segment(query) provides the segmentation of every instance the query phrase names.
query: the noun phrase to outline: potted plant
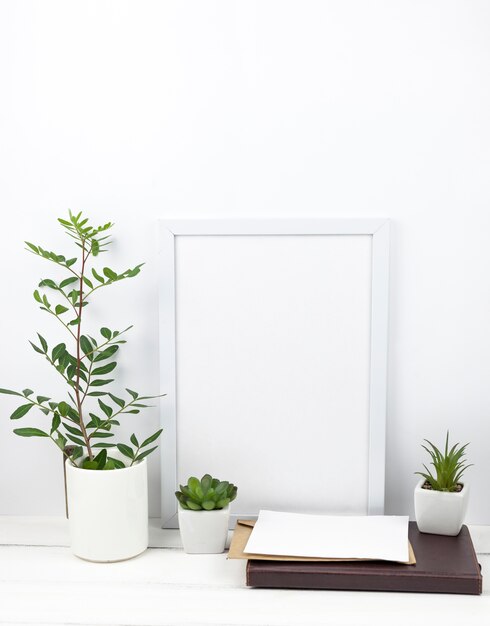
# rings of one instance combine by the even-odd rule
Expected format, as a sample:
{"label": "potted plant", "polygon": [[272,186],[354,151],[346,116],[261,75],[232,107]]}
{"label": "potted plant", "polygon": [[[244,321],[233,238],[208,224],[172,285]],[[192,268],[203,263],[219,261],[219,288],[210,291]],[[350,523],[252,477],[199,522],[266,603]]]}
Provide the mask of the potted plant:
{"label": "potted plant", "polygon": [[41,280],[33,295],[41,310],[59,323],[68,339],[50,347],[46,339],[38,333],[38,341],[30,342],[34,351],[50,364],[64,381],[65,392],[47,396],[28,388],[18,391],[0,388],[0,393],[22,398],[22,402],[9,417],[13,420],[21,419],[34,409],[43,415],[40,428],[32,426],[14,429],[14,433],[22,437],[39,437],[50,441],[65,455],[67,498],[72,552],[81,558],[106,562],[127,559],[144,551],[148,544],[148,509],[146,457],[158,447],[152,445],[161,434],[161,430],[140,441],[133,433],[129,443],[115,442],[113,428],[120,425],[119,419],[121,415],[138,413],[149,406],[145,401],[159,396],[141,396],[129,387],[124,394],[114,394],[112,387],[117,353],[125,342],[124,335],[132,326],[120,331],[103,327],[96,333],[90,334],[85,330],[87,309],[93,293],[135,276],[140,272],[141,264],[120,273],[108,267],[98,268],[92,266],[108,248],[110,241],[109,231],[113,225],[109,222],[97,227],[91,226],[81,212],[76,215],[69,212],[68,219],[58,219],[59,223],[77,247],[77,254],[72,259],[26,241],[28,251],[56,267],[57,276]]}
{"label": "potted plant", "polygon": [[435,475],[424,465],[426,472],[415,472],[423,477],[415,488],[414,499],[416,520],[420,532],[434,534],[454,536],[458,535],[461,529],[467,508],[469,496],[469,484],[461,482],[464,471],[471,466],[465,463],[465,452],[468,444],[461,446],[456,444],[449,449],[449,431],[446,437],[444,452],[440,451],[437,447],[427,440],[428,447],[422,444],[422,446],[430,455]]}
{"label": "potted plant", "polygon": [[231,483],[214,478],[210,474],[205,474],[200,481],[197,477],[190,477],[186,486],[180,485],[180,490],[175,493],[179,504],[178,511],[179,527],[185,553],[221,553],[225,550],[230,513],[230,502],[236,498],[237,492],[237,487]]}

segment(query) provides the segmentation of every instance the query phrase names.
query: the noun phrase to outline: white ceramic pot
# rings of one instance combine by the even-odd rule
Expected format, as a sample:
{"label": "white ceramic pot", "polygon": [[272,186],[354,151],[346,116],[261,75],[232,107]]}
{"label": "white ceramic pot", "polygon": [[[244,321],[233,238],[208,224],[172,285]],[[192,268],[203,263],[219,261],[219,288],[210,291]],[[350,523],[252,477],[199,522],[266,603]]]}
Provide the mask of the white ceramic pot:
{"label": "white ceramic pot", "polygon": [[230,513],[230,509],[229,505],[222,509],[207,511],[195,511],[184,509],[179,504],[178,511],[179,527],[184,550],[187,553],[193,554],[204,553],[220,553],[224,552],[228,532]]}
{"label": "white ceramic pot", "polygon": [[461,492],[447,492],[437,491],[421,488],[426,480],[422,478],[415,488],[414,496],[415,512],[417,524],[419,531],[424,533],[454,536],[458,535],[463,524],[467,508],[469,496],[469,484],[464,484]]}
{"label": "white ceramic pot", "polygon": [[70,534],[72,552],[80,558],[97,562],[111,562],[129,559],[145,551],[148,546],[148,503],[146,458],[130,468],[111,470],[88,470],[75,467],[67,460],[66,465],[66,476]]}

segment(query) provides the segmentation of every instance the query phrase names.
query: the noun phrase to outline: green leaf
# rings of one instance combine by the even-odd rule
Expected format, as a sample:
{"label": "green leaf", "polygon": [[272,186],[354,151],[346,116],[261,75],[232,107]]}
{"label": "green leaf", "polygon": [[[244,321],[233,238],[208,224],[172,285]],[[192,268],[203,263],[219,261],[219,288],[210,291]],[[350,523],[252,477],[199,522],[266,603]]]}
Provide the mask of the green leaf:
{"label": "green leaf", "polygon": [[205,500],[207,501],[203,501],[202,504],[203,509],[208,510],[213,510],[215,507],[215,502],[211,500]]}
{"label": "green leaf", "polygon": [[122,399],[117,397],[110,393],[107,395],[109,395],[113,402],[122,408],[125,406],[125,401]]}
{"label": "green leaf", "polygon": [[24,437],[49,437],[48,433],[45,432],[37,428],[28,427],[26,428],[21,428],[12,430],[16,435]]}
{"label": "green leaf", "polygon": [[88,355],[89,360],[93,360],[93,351],[94,349],[90,340],[84,335],[83,334],[80,338],[80,346],[85,355]]}
{"label": "green leaf", "polygon": [[25,243],[31,250],[37,254],[39,254],[39,248],[33,244],[29,242],[25,241]]}
{"label": "green leaf", "polygon": [[82,469],[91,470],[98,470],[98,463],[94,460],[91,461],[88,459],[84,461],[82,465]]}
{"label": "green leaf", "polygon": [[108,405],[104,403],[103,403],[99,398],[98,403],[102,411],[104,412],[107,417],[111,417],[113,412],[113,409]]}
{"label": "green leaf", "polygon": [[67,438],[71,441],[79,445],[84,446],[86,445],[84,441],[83,440],[72,435],[71,434],[67,434]]}
{"label": "green leaf", "polygon": [[135,391],[129,390],[131,389],[126,388],[126,390],[133,398],[135,401],[138,397],[138,395]]}
{"label": "green leaf", "polygon": [[38,286],[41,287],[48,287],[52,289],[58,289],[58,287],[56,283],[51,279],[45,279],[41,280]]}
{"label": "green leaf", "polygon": [[109,373],[113,370],[114,370],[117,365],[117,361],[116,363],[115,361],[100,367],[96,368],[92,371],[93,376],[101,375]]}
{"label": "green leaf", "polygon": [[225,493],[226,493],[227,490],[229,486],[229,482],[227,481],[220,481],[216,487],[216,493],[221,495]]}
{"label": "green leaf", "polygon": [[116,444],[112,443],[104,443],[100,442],[102,443],[97,443],[92,445],[92,448],[112,448],[116,447]]}
{"label": "green leaf", "polygon": [[99,353],[93,360],[96,362],[110,358],[112,356],[118,351],[119,347],[118,345],[112,345],[107,348]]}
{"label": "green leaf", "polygon": [[200,481],[195,477],[190,477],[188,481],[188,486],[191,491],[191,492],[196,493],[197,489],[200,488]]}
{"label": "green leaf", "polygon": [[49,397],[41,396],[37,396],[36,398],[38,403],[41,404],[51,399]]}
{"label": "green leaf", "polygon": [[34,405],[31,403],[27,404],[25,404],[20,406],[11,414],[10,418],[11,420],[18,419],[26,415]]}
{"label": "green leaf", "polygon": [[37,334],[38,336],[43,350],[44,352],[45,355],[48,349],[48,345],[45,339],[38,333]]}
{"label": "green leaf", "polygon": [[94,461],[97,462],[97,469],[102,470],[104,467],[107,461],[107,449],[103,449],[94,457]]}
{"label": "green leaf", "polygon": [[106,432],[101,432],[100,431],[92,433],[91,437],[94,438],[109,438],[114,436],[114,433]]}
{"label": "green leaf", "polygon": [[192,500],[188,499],[186,502],[187,505],[189,509],[196,510],[202,510],[202,507],[198,504],[194,503]]}
{"label": "green leaf", "polygon": [[90,422],[87,424],[87,428],[92,428],[96,427],[98,428],[103,423],[101,419],[96,415],[92,413],[89,413],[90,417],[92,418]]}
{"label": "green leaf", "polygon": [[103,284],[105,282],[104,278],[103,278],[97,273],[95,269],[91,269],[92,273],[95,279],[99,281],[99,282]]}
{"label": "green leaf", "polygon": [[220,509],[224,508],[230,503],[230,499],[228,498],[224,498],[220,500],[219,500],[216,505],[216,508]]}
{"label": "green leaf", "polygon": [[212,482],[212,478],[209,474],[205,474],[201,479],[201,487],[204,493],[207,495],[211,488]]}
{"label": "green leaf", "polygon": [[140,268],[145,264],[143,263],[141,264],[140,264],[134,268],[125,272],[125,275],[128,277],[134,277],[140,273]]}
{"label": "green leaf", "polygon": [[29,342],[32,347],[37,353],[42,354],[46,354],[43,351],[32,342],[29,339]]}
{"label": "green leaf", "polygon": [[69,310],[68,309],[68,308],[60,304],[57,304],[55,308],[55,311],[56,315],[60,315]]}
{"label": "green leaf", "polygon": [[92,282],[85,276],[83,276],[83,281],[91,290],[94,287]]}
{"label": "green leaf", "polygon": [[38,290],[36,290],[33,292],[33,296],[36,301],[41,304],[43,304],[43,302]]}
{"label": "green leaf", "polygon": [[110,457],[109,456],[109,460],[113,461],[117,469],[123,469],[127,466],[121,460]]}
{"label": "green leaf", "polygon": [[131,443],[138,448],[140,447],[137,439],[134,433],[133,433],[130,438]]}
{"label": "green leaf", "polygon": [[107,392],[92,391],[87,394],[89,396],[93,396],[95,397],[107,395]]}
{"label": "green leaf", "polygon": [[64,355],[66,351],[66,347],[65,343],[60,343],[53,348],[52,353],[52,360],[55,361],[57,360]]}
{"label": "green leaf", "polygon": [[91,380],[90,386],[103,386],[109,384],[115,380],[113,379],[97,379],[92,381]]}
{"label": "green leaf", "polygon": [[58,404],[58,410],[61,416],[66,417],[68,414],[70,408],[68,404],[65,402],[63,401]]}
{"label": "green leaf", "polygon": [[101,335],[105,338],[109,340],[111,339],[112,335],[112,333],[110,329],[106,327],[102,327],[100,330]]}
{"label": "green leaf", "polygon": [[102,469],[107,470],[112,470],[116,469],[116,467],[114,461],[110,459],[111,460],[108,460],[104,468]]}
{"label": "green leaf", "polygon": [[53,418],[52,421],[51,430],[51,434],[57,430],[60,425],[61,421],[61,419],[58,413],[56,413]]}
{"label": "green leaf", "polygon": [[22,397],[22,394],[18,392],[11,390],[0,388],[0,393],[8,395],[14,395]]}
{"label": "green leaf", "polygon": [[73,264],[77,262],[77,258],[73,258],[66,260],[66,262],[65,263],[67,267],[71,267]]}
{"label": "green leaf", "polygon": [[74,460],[81,457],[83,453],[83,448],[79,446],[78,446],[74,448],[72,454],[71,453],[71,458]]}
{"label": "green leaf", "polygon": [[125,444],[117,444],[117,447],[120,452],[124,455],[132,459],[134,458],[134,453],[132,449],[128,446]]}
{"label": "green leaf", "polygon": [[161,434],[163,430],[162,428],[155,433],[151,436],[142,442],[141,447],[143,448],[157,440]]}
{"label": "green leaf", "polygon": [[140,461],[144,458],[150,454],[155,450],[156,450],[158,446],[156,446],[154,447],[149,449],[143,452],[137,456],[136,461]]}
{"label": "green leaf", "polygon": [[95,239],[93,239],[92,242],[91,251],[94,257],[98,256],[100,249],[99,242]]}
{"label": "green leaf", "polygon": [[34,393],[32,389],[27,388],[23,390],[22,391],[22,392],[25,398],[26,396],[26,398]]}
{"label": "green leaf", "polygon": [[118,276],[114,271],[107,267],[104,267],[103,270],[103,274],[112,281],[117,280]]}
{"label": "green leaf", "polygon": [[59,287],[63,289],[65,287],[78,281],[78,278],[73,276],[74,277],[71,277],[67,278],[60,282]]}
{"label": "green leaf", "polygon": [[76,436],[84,437],[81,431],[81,430],[75,427],[70,425],[65,422],[63,422],[63,427],[70,433]]}

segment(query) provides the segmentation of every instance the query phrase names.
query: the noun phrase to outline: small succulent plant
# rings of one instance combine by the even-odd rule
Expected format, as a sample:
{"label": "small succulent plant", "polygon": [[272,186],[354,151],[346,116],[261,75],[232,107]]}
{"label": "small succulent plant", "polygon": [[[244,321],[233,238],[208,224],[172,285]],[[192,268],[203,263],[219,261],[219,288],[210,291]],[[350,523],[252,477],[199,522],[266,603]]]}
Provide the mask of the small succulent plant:
{"label": "small succulent plant", "polygon": [[180,491],[176,491],[175,494],[182,508],[197,511],[203,510],[208,511],[222,509],[235,499],[237,494],[237,487],[231,483],[214,478],[210,474],[205,474],[200,481],[197,477],[190,477],[186,486],[180,485]]}
{"label": "small succulent plant", "polygon": [[444,452],[442,452],[433,444],[429,441],[425,440],[430,447],[429,448],[422,444],[422,447],[427,451],[431,458],[431,462],[435,471],[435,477],[428,467],[424,465],[426,472],[415,472],[424,478],[432,490],[439,491],[452,492],[459,491],[461,487],[459,482],[464,472],[471,465],[466,463],[465,454],[468,443],[462,446],[457,443],[449,450],[449,430],[446,437]]}

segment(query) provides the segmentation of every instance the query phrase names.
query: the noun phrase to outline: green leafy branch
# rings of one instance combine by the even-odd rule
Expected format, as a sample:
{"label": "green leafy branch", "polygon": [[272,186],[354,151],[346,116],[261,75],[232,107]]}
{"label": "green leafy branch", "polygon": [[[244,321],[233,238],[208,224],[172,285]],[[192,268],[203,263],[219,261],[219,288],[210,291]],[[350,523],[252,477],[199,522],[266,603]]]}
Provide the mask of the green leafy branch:
{"label": "green leafy branch", "polygon": [[[43,277],[33,295],[41,310],[56,318],[67,332],[74,343],[73,353],[68,349],[65,342],[59,342],[51,350],[45,338],[38,333],[39,344],[29,341],[35,352],[43,355],[70,388],[67,401],[55,402],[50,397],[39,395],[34,399],[32,390],[26,388],[21,392],[0,388],[0,393],[21,397],[26,401],[16,408],[10,417],[14,420],[24,417],[31,409],[36,408],[46,416],[52,415],[49,431],[31,427],[13,429],[18,436],[50,438],[66,455],[65,448],[68,441],[76,445],[70,459],[74,463],[82,456],[81,466],[87,469],[116,469],[125,465],[120,460],[108,456],[107,449],[116,447],[131,460],[131,465],[143,459],[155,449],[146,447],[160,436],[161,430],[144,440],[140,447],[135,434],[130,438],[136,450],[127,445],[95,440],[113,438],[112,427],[121,425],[116,417],[122,414],[135,414],[150,406],[141,402],[162,396],[142,396],[127,388],[131,400],[125,401],[107,390],[114,380],[105,376],[117,368],[116,355],[121,345],[127,342],[120,337],[130,330],[130,326],[121,331],[112,330],[105,326],[100,329],[101,341],[82,331],[85,307],[89,304],[88,298],[100,289],[138,275],[143,263],[119,273],[107,266],[100,270],[88,266],[89,260],[108,250],[111,240],[108,232],[114,225],[110,222],[94,228],[80,211],[76,216],[69,210],[69,219],[58,219],[59,223],[80,250],[78,256],[70,258],[26,241],[28,251],[57,265],[71,275],[61,280]],[[97,398],[98,414],[88,409],[89,420],[86,416],[85,401]],[[52,298],[61,298],[61,302],[52,302]],[[49,299],[45,290],[52,291]],[[102,448],[95,455],[94,448]]]}

